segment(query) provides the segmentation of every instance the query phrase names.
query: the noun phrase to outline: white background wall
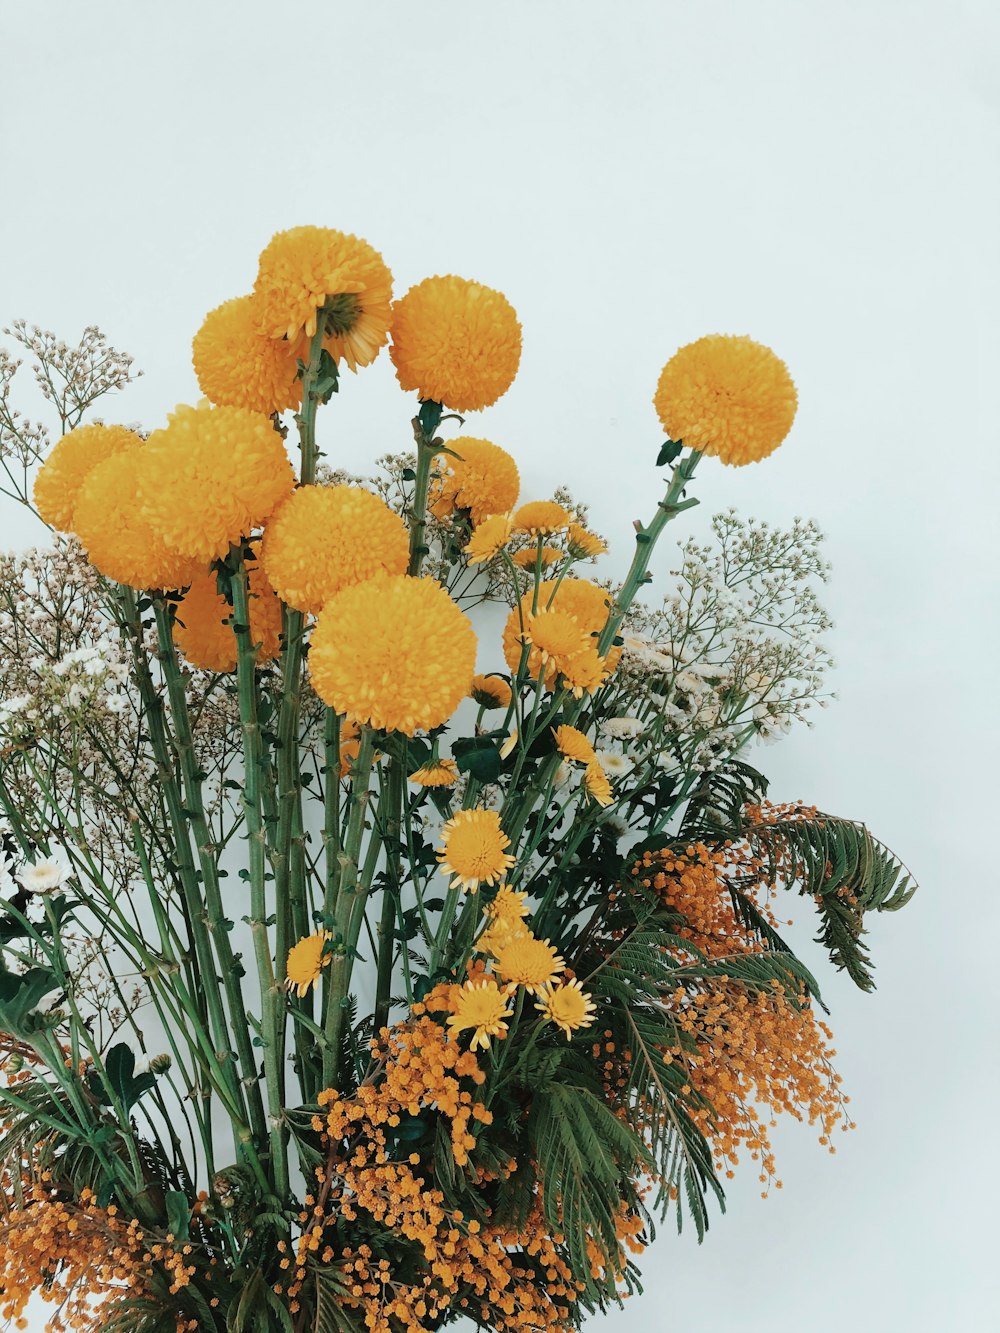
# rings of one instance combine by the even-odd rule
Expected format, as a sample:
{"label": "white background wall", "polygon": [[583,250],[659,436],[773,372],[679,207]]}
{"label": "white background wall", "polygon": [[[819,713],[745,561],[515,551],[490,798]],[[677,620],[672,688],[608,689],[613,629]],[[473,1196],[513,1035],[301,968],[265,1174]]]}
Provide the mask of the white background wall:
{"label": "white background wall", "polygon": [[[470,424],[517,454],[529,495],[568,480],[615,546],[607,571],[625,569],[632,517],[651,514],[659,427],[649,403],[660,367],[677,346],[707,331],[751,333],[787,359],[801,394],[793,436],[769,462],[739,471],[703,464],[693,526],[728,504],[777,522],[808,513],[829,533],[839,704],[765,756],[776,799],[804,798],[832,812],[862,818],[912,865],[924,888],[905,913],[873,923],[879,992],[865,998],[838,977],[827,982],[842,1070],[859,1126],[832,1159],[796,1124],[777,1136],[784,1191],[763,1203],[748,1167],[704,1246],[665,1231],[646,1258],[648,1293],[606,1324],[639,1333],[682,1326],[722,1333],[827,1333],[847,1327],[911,1333],[996,1330],[997,882],[986,831],[995,828],[998,662],[995,392],[998,353],[998,10],[970,0],[596,3],[269,4],[7,3],[0,11],[0,323],[20,315],[69,337],[95,321],[147,372],[113,412],[154,427],[173,404],[196,397],[188,344],[206,309],[250,287],[258,251],[276,229],[306,221],[356,231],[384,251],[401,291],[429,273],[454,271],[501,287],[516,305],[526,330],[522,371],[506,399]],[[330,455],[359,470],[382,450],[407,447],[409,411],[386,357],[343,389],[326,426]],[[0,519],[5,544],[29,538],[7,508]]]}

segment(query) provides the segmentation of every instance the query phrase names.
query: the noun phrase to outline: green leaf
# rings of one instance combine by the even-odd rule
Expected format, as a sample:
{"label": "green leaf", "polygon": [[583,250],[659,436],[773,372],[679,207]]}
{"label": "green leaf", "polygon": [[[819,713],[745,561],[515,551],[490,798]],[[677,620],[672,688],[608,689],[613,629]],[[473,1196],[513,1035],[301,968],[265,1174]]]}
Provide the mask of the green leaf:
{"label": "green leaf", "polygon": [[675,442],[669,439],[664,442],[659,451],[656,462],[657,467],[665,466],[674,462],[680,455],[683,450],[683,446],[682,442]]}
{"label": "green leaf", "polygon": [[496,743],[486,735],[458,739],[453,743],[452,751],[459,771],[469,773],[483,783],[494,783],[499,776],[502,762],[499,749]]}
{"label": "green leaf", "polygon": [[166,1190],[164,1196],[168,1229],[178,1241],[186,1241],[189,1237],[191,1206],[187,1197],[184,1193],[174,1190]]}
{"label": "green leaf", "polygon": [[103,1077],[96,1071],[91,1071],[91,1085],[102,1104],[113,1105],[116,1100],[127,1113],[144,1093],[155,1085],[155,1075],[148,1071],[135,1076],[135,1054],[125,1043],[119,1043],[110,1049],[105,1058]]}
{"label": "green leaf", "polygon": [[19,975],[8,972],[0,973],[0,1029],[22,1038],[37,1030],[40,1018],[34,1013],[43,997],[60,986],[55,973],[49,968],[34,967]]}

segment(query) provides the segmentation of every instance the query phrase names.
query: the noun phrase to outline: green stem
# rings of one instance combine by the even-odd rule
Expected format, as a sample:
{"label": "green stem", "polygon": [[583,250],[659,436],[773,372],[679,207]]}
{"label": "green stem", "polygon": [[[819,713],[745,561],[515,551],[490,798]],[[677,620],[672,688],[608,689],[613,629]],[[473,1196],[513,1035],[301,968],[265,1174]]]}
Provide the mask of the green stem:
{"label": "green stem", "polygon": [[[386,783],[385,801],[387,812],[382,831],[382,839],[386,857],[386,876],[378,934],[379,939],[374,1017],[374,1032],[376,1036],[386,1024],[389,1015],[397,909],[400,904],[402,875],[400,856],[400,834],[403,802],[405,793],[406,746],[402,755],[394,757],[390,763]],[[401,935],[401,947],[405,953],[408,946]]]}
{"label": "green stem", "polygon": [[429,552],[426,544],[426,516],[430,474],[438,443],[433,437],[441,420],[442,405],[432,400],[422,401],[419,413],[413,420],[414,437],[417,445],[417,464],[410,524],[410,556],[408,572],[411,576],[419,576],[424,556]]}

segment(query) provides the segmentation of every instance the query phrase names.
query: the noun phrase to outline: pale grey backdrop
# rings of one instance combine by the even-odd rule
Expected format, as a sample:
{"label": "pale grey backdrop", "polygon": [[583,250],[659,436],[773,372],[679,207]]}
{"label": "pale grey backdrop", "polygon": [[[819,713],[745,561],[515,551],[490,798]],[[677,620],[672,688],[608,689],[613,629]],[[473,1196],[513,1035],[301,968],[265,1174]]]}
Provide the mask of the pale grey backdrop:
{"label": "pale grey backdrop", "polygon": [[[709,331],[751,333],[788,359],[802,403],[790,442],[766,464],[737,471],[702,465],[694,526],[728,504],[778,522],[809,513],[828,531],[840,703],[765,756],[777,799],[805,798],[833,812],[862,818],[906,858],[925,887],[907,911],[873,925],[879,992],[866,998],[838,979],[827,981],[839,1058],[859,1126],[832,1159],[796,1124],[777,1135],[784,1192],[761,1202],[752,1168],[744,1171],[704,1247],[665,1231],[646,1258],[649,1292],[607,1323],[639,1333],[684,1326],[723,1333],[996,1330],[997,872],[987,839],[997,804],[996,439],[998,140],[996,9],[959,0],[850,3],[546,3],[222,4],[5,3],[0,14],[0,323],[19,315],[70,336],[95,321],[147,371],[114,412],[154,427],[173,404],[196,395],[188,344],[206,309],[249,288],[258,251],[275,229],[307,221],[357,231],[383,250],[401,290],[430,273],[454,271],[503,288],[525,324],[523,368],[510,394],[474,426],[516,453],[530,494],[567,480],[593,503],[593,523],[616,543],[611,570],[625,567],[631,518],[650,514],[657,423],[649,402],[660,366],[678,345]],[[385,358],[341,393],[326,440],[350,467],[407,444],[406,409]]]}

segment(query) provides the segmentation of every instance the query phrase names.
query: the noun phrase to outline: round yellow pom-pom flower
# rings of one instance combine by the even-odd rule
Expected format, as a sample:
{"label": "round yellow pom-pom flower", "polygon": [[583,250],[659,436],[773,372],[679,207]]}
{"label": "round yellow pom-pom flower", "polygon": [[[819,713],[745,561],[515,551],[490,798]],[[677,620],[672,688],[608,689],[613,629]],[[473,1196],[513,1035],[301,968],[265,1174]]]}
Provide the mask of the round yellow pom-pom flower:
{"label": "round yellow pom-pom flower", "polygon": [[420,786],[427,787],[438,787],[454,785],[458,779],[458,772],[455,760],[445,758],[432,761],[410,774],[408,780]]}
{"label": "round yellow pom-pom flower", "polygon": [[55,446],[37,475],[34,485],[34,501],[42,519],[53,527],[66,532],[73,531],[74,513],[82,484],[93,469],[108,458],[140,447],[142,441],[136,433],[122,426],[93,424],[79,427],[65,435]]}
{"label": "round yellow pom-pom flower", "polygon": [[465,549],[466,557],[470,564],[483,563],[490,561],[503,550],[510,538],[512,530],[511,520],[508,515],[491,515],[477,525]]}
{"label": "round yellow pom-pom flower", "polygon": [[731,465],[742,465],[765,458],[781,444],[791,428],[797,409],[797,392],[786,365],[769,348],[744,336],[709,335],[681,348],[662,369],[653,402],[662,424],[671,438]]}
{"label": "round yellow pom-pom flower", "polygon": [[192,342],[192,360],[201,390],[214,404],[238,407],[266,414],[279,413],[301,404],[301,387],[294,348],[286,341],[271,338],[260,332],[260,317],[255,296],[242,296],[225,302],[208,314]]}
{"label": "round yellow pom-pom flower", "polygon": [[509,1005],[509,993],[506,988],[500,989],[493,978],[486,977],[480,981],[469,980],[453,998],[454,1011],[448,1018],[447,1023],[453,1036],[467,1029],[473,1029],[473,1036],[470,1042],[470,1051],[488,1047],[492,1037],[505,1037],[509,1028],[505,1019],[511,1016],[512,1011]]}
{"label": "round yellow pom-pom flower", "polygon": [[311,987],[318,982],[323,967],[331,961],[331,956],[326,950],[327,943],[332,937],[332,933],[326,929],[303,938],[290,949],[286,962],[286,984],[289,989],[294,989],[300,998],[305,996]]}
{"label": "round yellow pom-pom flower", "polygon": [[261,558],[272,586],[290,606],[315,615],[340,590],[382,574],[404,574],[409,560],[409,538],[404,522],[378,497],[360,487],[307,485],[298,488],[279,506],[266,526]]}
{"label": "round yellow pom-pom flower", "polygon": [[568,528],[571,520],[569,514],[562,505],[551,501],[533,501],[520,506],[513,516],[514,531],[522,531],[534,536],[543,536],[557,533]]}
{"label": "round yellow pom-pom flower", "polygon": [[521,328],[514,309],[503,294],[476,282],[451,275],[430,277],[415,286],[393,305],[390,354],[403,390],[417,390],[421,398],[435,400],[458,412],[479,410],[493,404],[508,390],[517,372],[521,353]]}
{"label": "round yellow pom-pom flower", "polygon": [[345,359],[352,370],[370,363],[386,343],[391,316],[392,276],[378,252],[363,239],[333,229],[305,226],[277,233],[261,254],[254,291],[262,333],[274,339],[285,337],[304,353],[300,333],[311,338],[316,331],[318,310],[326,311],[325,347],[336,360]]}
{"label": "round yellow pom-pom flower", "polygon": [[178,407],[168,419],[168,427],[154,432],[142,450],[143,464],[138,502],[146,518],[170,548],[207,564],[227,553],[230,545],[261,525],[294,487],[294,474],[282,440],[267,417],[238,407],[202,405]]}
{"label": "round yellow pom-pom flower", "polygon": [[509,941],[499,946],[494,952],[498,974],[508,983],[523,985],[529,993],[534,993],[538,988],[551,983],[564,968],[565,963],[548,941],[539,940],[529,932],[513,934]]}
{"label": "round yellow pom-pom flower", "polygon": [[169,548],[138,506],[135,498],[144,473],[145,451],[143,447],[111,456],[93,468],[82,485],[74,512],[73,529],[86,550],[90,563],[108,578],[136,588],[155,589],[178,589],[188,584],[200,568],[197,563]]}
{"label": "round yellow pom-pom flower", "polygon": [[506,851],[511,842],[501,827],[499,812],[489,810],[474,809],[460,811],[443,826],[443,845],[437,852],[442,872],[452,876],[450,888],[461,887],[474,893],[484,883],[492,885],[504,877],[507,870],[515,864],[515,858]]}
{"label": "round yellow pom-pom flower", "polygon": [[468,619],[436,580],[399,575],[382,575],[339,592],[322,610],[313,631],[308,662],[314,688],[325,703],[359,723],[409,735],[441,725],[450,717],[469,689],[476,658],[476,636]]}
{"label": "round yellow pom-pom flower", "polygon": [[515,461],[505,450],[485,439],[462,437],[450,442],[449,446],[458,457],[438,455],[441,475],[432,482],[429,500],[431,510],[438,518],[446,518],[455,510],[468,510],[473,524],[478,525],[492,515],[508,513],[516,503],[520,488],[520,476]]}
{"label": "round yellow pom-pom flower", "polygon": [[[214,571],[202,571],[194,579],[177,608],[175,640],[192,666],[219,673],[234,671],[237,664],[237,638],[230,622],[234,610],[219,593]],[[250,639],[253,644],[258,644],[257,665],[263,665],[278,657],[282,624],[281,604],[259,566],[253,565],[249,572]]]}
{"label": "round yellow pom-pom flower", "polygon": [[536,1007],[547,1019],[562,1029],[569,1041],[573,1032],[592,1024],[596,1013],[596,1006],[589,995],[583,991],[579,980],[574,979],[560,984],[543,987],[538,993]]}
{"label": "round yellow pom-pom flower", "polygon": [[470,688],[470,697],[484,709],[508,708],[512,699],[512,692],[509,684],[500,677],[489,675],[475,675]]}

